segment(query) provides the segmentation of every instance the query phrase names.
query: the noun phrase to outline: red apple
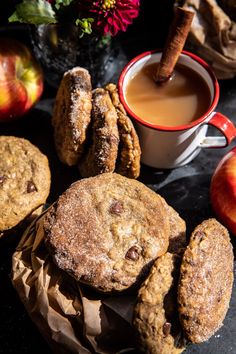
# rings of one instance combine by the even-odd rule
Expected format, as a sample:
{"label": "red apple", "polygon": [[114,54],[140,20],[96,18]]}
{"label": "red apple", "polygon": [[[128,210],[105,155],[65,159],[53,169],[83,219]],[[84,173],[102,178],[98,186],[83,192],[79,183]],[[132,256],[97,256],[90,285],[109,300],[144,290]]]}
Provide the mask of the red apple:
{"label": "red apple", "polygon": [[43,76],[41,68],[32,55],[28,48],[23,44],[16,40],[8,38],[0,38],[0,122],[5,122],[21,116],[27,112],[37,101],[41,95],[43,90]]}
{"label": "red apple", "polygon": [[236,236],[236,147],[235,147],[227,153],[221,160],[212,176],[210,190],[211,202],[216,215],[221,222]]}

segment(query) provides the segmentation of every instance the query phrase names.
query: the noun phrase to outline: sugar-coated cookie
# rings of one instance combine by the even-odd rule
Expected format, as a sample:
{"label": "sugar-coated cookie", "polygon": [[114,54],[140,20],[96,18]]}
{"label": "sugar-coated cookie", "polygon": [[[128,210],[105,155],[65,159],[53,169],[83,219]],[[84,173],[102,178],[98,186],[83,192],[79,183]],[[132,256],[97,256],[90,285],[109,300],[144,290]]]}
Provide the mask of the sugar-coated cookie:
{"label": "sugar-coated cookie", "polygon": [[92,105],[91,99],[92,95],[91,78],[89,72],[85,69],[80,67],[76,67],[64,73],[62,80],[58,89],[55,101],[52,122],[54,129],[54,136],[55,146],[59,157],[62,162],[70,166],[76,165],[83,152],[84,146],[86,140],[88,127],[90,122],[90,118]]}
{"label": "sugar-coated cookie", "polygon": [[0,136],[0,231],[9,230],[18,224],[42,205],[44,204],[49,194],[51,179],[50,171],[47,157],[35,146],[26,139],[10,136]]}
{"label": "sugar-coated cookie", "polygon": [[157,194],[141,183],[133,179],[128,178],[115,173],[105,173],[100,175],[75,182],[68,190],[64,192],[55,205],[45,217],[44,225],[46,244],[57,266],[74,276],[77,280],[88,284],[101,291],[108,292],[124,290],[140,282],[156,258],[167,251],[170,230],[162,200]]}
{"label": "sugar-coated cookie", "polygon": [[216,219],[210,219],[204,221],[196,227],[191,236],[189,244],[184,254],[180,272],[180,278],[178,296],[180,318],[186,338],[193,343],[199,343],[208,339],[219,329],[222,324],[228,309],[231,296],[233,281],[233,252],[228,231]]}
{"label": "sugar-coated cookie", "polygon": [[127,115],[125,110],[119,99],[117,88],[115,84],[110,83],[105,86],[105,88],[109,93],[113,104],[116,110],[118,118],[117,121],[120,141],[119,146],[119,150],[116,165],[115,171],[127,177],[134,178],[138,178],[140,173],[140,158],[141,152],[138,135],[135,130],[132,122]]}
{"label": "sugar-coated cookie", "polygon": [[184,349],[184,342],[181,328],[178,317],[177,306],[177,290],[180,264],[181,260],[181,256],[169,253],[166,253],[155,261],[146,280],[139,289],[137,303],[134,310],[134,318],[133,322],[137,332],[139,347],[141,351],[147,354],[176,354],[181,353]]}
{"label": "sugar-coated cookie", "polygon": [[93,99],[91,119],[91,133],[86,152],[84,158],[77,164],[82,177],[89,177],[108,172],[114,172],[118,153],[119,135],[117,124],[117,119],[118,119],[116,111],[112,103],[109,93],[102,88],[93,89],[92,99]]}

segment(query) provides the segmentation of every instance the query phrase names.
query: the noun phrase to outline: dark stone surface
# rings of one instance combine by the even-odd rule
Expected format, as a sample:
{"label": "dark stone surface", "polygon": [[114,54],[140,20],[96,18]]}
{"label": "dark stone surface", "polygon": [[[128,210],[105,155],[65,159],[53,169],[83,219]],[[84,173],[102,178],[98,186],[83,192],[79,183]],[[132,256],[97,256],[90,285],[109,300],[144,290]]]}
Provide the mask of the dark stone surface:
{"label": "dark stone surface", "polygon": [[[198,223],[209,217],[214,216],[209,199],[209,187],[212,174],[221,158],[230,149],[236,145],[234,140],[230,147],[223,149],[202,150],[195,160],[186,166],[171,170],[159,170],[143,166],[139,180],[165,197],[168,203],[174,207],[186,221],[189,235]],[[50,353],[50,349],[29,317],[19,299],[10,281],[11,263],[11,257],[20,237],[20,233],[7,238],[0,239],[0,312],[1,316],[0,323],[0,353]],[[78,179],[79,175],[76,168],[70,168],[63,165],[59,162],[55,152],[52,136],[51,117],[51,110],[56,90],[46,86],[42,99],[32,111],[21,119],[13,123],[0,126],[0,134],[20,136],[28,139],[37,146],[48,156],[52,173],[52,187],[48,202],[52,202],[74,181]],[[117,46],[118,54],[116,58],[119,68],[133,56],[143,51],[162,46],[171,16],[171,1],[166,1],[164,6],[161,0],[154,13],[150,6],[151,2],[143,2],[140,18],[134,27],[130,28],[127,33],[120,36]],[[224,322],[224,326],[205,344],[189,346],[185,353],[220,354],[236,353],[236,297],[234,288],[229,311]],[[226,115],[236,123],[236,79],[220,82],[221,92],[220,100],[217,109],[222,113]],[[26,31],[19,28],[9,27],[8,34],[17,38],[24,38],[24,41],[29,42]],[[114,81],[119,76],[119,70],[114,75]],[[6,29],[1,29],[0,34],[5,34]],[[232,236],[232,241],[235,247],[235,241]]]}

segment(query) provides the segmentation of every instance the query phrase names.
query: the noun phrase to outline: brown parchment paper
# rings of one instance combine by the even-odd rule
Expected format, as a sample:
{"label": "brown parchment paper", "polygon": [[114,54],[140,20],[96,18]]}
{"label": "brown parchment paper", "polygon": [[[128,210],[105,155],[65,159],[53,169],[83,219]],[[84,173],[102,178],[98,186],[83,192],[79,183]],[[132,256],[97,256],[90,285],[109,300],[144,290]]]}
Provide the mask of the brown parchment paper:
{"label": "brown parchment paper", "polygon": [[186,48],[196,53],[210,64],[218,79],[226,79],[233,78],[236,74],[236,24],[230,16],[225,13],[223,9],[216,0],[176,0],[175,7],[179,5],[195,13],[186,46]]}
{"label": "brown parchment paper", "polygon": [[13,256],[12,263],[12,282],[30,316],[38,327],[40,331],[51,347],[53,352],[62,353],[79,353],[83,354],[92,353],[118,353],[127,351],[135,346],[134,330],[131,326],[135,296],[124,295],[108,296],[94,292],[90,289],[80,285],[71,277],[57,268],[47,251],[44,242],[44,234],[42,223],[45,213],[35,220],[25,232]]}

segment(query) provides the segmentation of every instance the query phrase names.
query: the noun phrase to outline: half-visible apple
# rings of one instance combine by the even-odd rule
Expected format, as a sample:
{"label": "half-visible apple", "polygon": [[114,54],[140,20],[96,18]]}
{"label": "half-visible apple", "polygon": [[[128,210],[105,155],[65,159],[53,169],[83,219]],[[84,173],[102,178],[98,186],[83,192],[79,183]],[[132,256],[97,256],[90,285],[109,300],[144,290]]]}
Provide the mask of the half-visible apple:
{"label": "half-visible apple", "polygon": [[23,115],[35,104],[42,94],[43,88],[43,74],[39,64],[37,62],[30,51],[25,45],[18,41],[10,38],[0,38],[0,122],[10,121]]}
{"label": "half-visible apple", "polygon": [[210,194],[212,206],[215,213],[219,220],[236,236],[236,147],[234,147],[222,158],[213,174],[211,181],[210,190]]}

